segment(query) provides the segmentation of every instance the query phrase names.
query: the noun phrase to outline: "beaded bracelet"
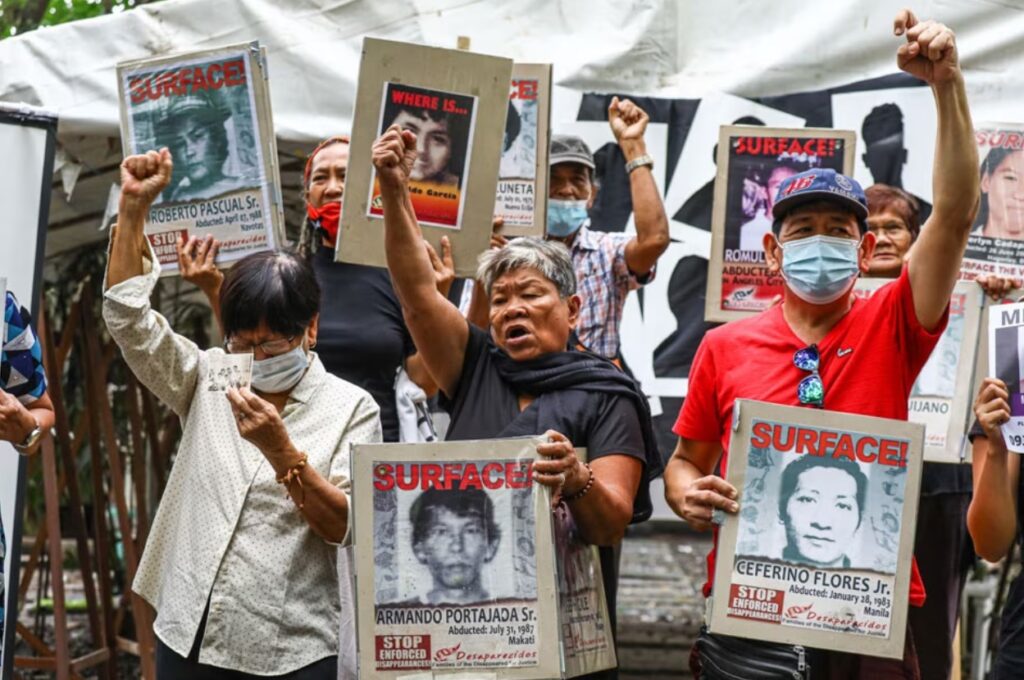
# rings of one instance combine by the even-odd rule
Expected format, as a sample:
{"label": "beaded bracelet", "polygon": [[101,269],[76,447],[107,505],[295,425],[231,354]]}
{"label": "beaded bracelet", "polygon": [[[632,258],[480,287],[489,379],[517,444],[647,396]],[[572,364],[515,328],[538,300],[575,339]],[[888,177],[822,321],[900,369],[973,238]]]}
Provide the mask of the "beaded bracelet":
{"label": "beaded bracelet", "polygon": [[277,483],[282,484],[286,487],[286,495],[290,495],[290,488],[292,481],[297,481],[301,491],[300,499],[298,506],[300,510],[304,508],[305,490],[300,477],[302,470],[306,465],[308,458],[307,454],[302,453],[301,458],[297,463],[287,470],[285,474],[277,479]]}
{"label": "beaded bracelet", "polygon": [[588,472],[588,479],[585,485],[577,492],[571,495],[563,495],[562,500],[569,502],[578,500],[585,496],[591,489],[594,483],[595,477],[591,467],[588,463],[583,463]]}

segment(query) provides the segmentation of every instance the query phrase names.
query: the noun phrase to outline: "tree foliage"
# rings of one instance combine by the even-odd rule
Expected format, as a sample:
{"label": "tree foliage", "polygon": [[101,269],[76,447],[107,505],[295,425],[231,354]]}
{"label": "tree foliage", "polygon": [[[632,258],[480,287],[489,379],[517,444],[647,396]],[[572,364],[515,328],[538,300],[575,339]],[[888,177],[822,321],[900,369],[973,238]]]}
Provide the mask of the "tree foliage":
{"label": "tree foliage", "polygon": [[122,11],[144,4],[148,4],[158,0],[1,0],[0,5],[0,39],[22,34],[40,27],[50,26]]}

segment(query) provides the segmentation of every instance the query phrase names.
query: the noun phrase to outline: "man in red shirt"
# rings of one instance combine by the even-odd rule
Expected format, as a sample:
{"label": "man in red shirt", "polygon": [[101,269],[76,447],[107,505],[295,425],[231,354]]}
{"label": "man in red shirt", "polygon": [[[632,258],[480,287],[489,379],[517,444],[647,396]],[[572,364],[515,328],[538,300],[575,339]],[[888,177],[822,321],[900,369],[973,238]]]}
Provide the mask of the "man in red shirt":
{"label": "man in red shirt", "polygon": [[[894,34],[907,36],[897,53],[899,68],[931,84],[936,103],[938,127],[934,171],[934,209],[916,244],[914,256],[898,278],[864,301],[853,296],[855,278],[869,269],[876,237],[866,229],[867,206],[863,191],[855,181],[829,170],[813,170],[794,176],[781,185],[773,210],[773,232],[763,238],[768,265],[786,281],[783,303],[754,317],[709,331],[697,352],[689,379],[688,394],[674,429],[681,439],[665,471],[666,498],[672,509],[697,530],[709,530],[713,508],[735,513],[739,510],[736,489],[713,473],[720,461],[725,468],[734,400],[740,398],[906,420],[910,389],[940,336],[948,316],[948,305],[979,198],[978,163],[973,132],[953,31],[934,21],[919,22],[910,10],[902,10],[894,20]],[[828,652],[822,654],[814,671],[830,678],[919,678],[918,666],[910,634],[903,661]],[[910,603],[921,606],[925,593],[913,564]],[[817,376],[802,368],[808,353],[816,351],[820,358]],[[708,557],[709,575],[713,573],[714,552]]]}

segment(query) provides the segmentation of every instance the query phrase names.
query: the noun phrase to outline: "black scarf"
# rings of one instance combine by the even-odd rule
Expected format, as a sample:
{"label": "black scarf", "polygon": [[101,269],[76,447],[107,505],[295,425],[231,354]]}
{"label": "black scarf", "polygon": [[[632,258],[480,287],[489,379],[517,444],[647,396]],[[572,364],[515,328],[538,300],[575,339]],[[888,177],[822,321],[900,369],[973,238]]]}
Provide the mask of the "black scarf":
{"label": "black scarf", "polygon": [[[492,344],[490,350],[492,358],[502,380],[509,384],[517,393],[538,396],[545,393],[568,389],[601,392],[625,397],[631,400],[637,410],[645,449],[645,469],[648,480],[656,478],[662,474],[664,468],[657,446],[649,404],[637,381],[628,375],[607,359],[588,351],[570,350],[545,354],[537,358],[524,361],[513,360],[504,351]],[[633,522],[646,520],[651,514],[648,485],[643,483],[635,505],[638,510],[645,508],[644,512],[635,515]]]}

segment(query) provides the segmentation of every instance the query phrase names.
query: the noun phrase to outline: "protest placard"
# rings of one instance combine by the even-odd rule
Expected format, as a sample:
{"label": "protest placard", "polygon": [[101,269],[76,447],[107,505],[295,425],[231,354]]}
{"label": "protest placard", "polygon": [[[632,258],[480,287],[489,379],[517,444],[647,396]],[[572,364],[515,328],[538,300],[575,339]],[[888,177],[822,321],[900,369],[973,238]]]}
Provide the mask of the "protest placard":
{"label": "protest placard", "polygon": [[[558,582],[559,634],[562,643],[564,678],[570,678],[617,667],[617,658],[604,589],[600,559],[597,547],[586,543],[581,537],[566,503],[561,503],[555,510],[553,518]],[[577,455],[585,460],[585,450],[577,449]]]}
{"label": "protest placard", "polygon": [[977,125],[975,133],[980,162],[981,190],[981,203],[971,231],[961,267],[961,276],[968,280],[987,275],[1019,279],[1024,278],[1024,204],[1017,198],[1016,187],[1024,171],[1024,123],[990,123]]}
{"label": "protest placard", "polygon": [[368,38],[363,43],[353,125],[352,145],[336,255],[338,261],[386,267],[380,189],[371,160],[372,143],[389,127],[396,124],[417,135],[417,156],[410,176],[409,189],[412,205],[425,237],[440,253],[440,239],[446,235],[451,241],[457,276],[473,276],[478,254],[488,248],[508,107],[512,60],[460,51]]}
{"label": "protest placard", "polygon": [[[988,331],[994,310],[1003,305],[1024,300],[1024,288],[1014,288],[1003,295],[997,300],[993,300],[986,295],[983,299],[983,306],[981,314],[981,329],[977,351],[976,353],[974,374],[971,394],[975,396],[979,393],[983,382],[986,377],[995,376],[990,371],[990,353]],[[972,426],[975,418],[972,411],[971,418]]]}
{"label": "protest placard", "polygon": [[123,150],[126,156],[168,147],[175,165],[169,185],[155,201],[146,220],[145,231],[165,275],[178,274],[176,244],[179,238],[213,236],[221,243],[217,263],[225,266],[253,252],[276,249],[284,245],[283,218],[278,164],[264,54],[257,42],[216,49],[122,63],[117,66]]}
{"label": "protest placard", "polygon": [[1002,433],[1008,449],[1015,453],[1024,453],[1024,377],[1021,372],[1024,365],[1024,303],[1011,303],[993,306],[988,309],[987,342],[988,376],[997,377],[1005,383],[1009,394],[1010,420],[1001,426]]}
{"label": "protest placard", "polygon": [[[939,341],[915,382],[909,400],[909,421],[926,425],[924,459],[929,462],[952,463],[964,463],[965,437],[973,418],[972,407],[974,397],[973,380],[979,344],[984,294],[980,286],[972,282],[962,281],[957,283],[951,297],[948,323]],[[856,285],[858,293],[870,294],[891,281],[877,278],[861,278]]]}
{"label": "protest placard", "polygon": [[772,128],[744,125],[732,125],[720,127],[712,222],[712,235],[705,306],[705,321],[729,321],[745,317],[768,308],[773,298],[783,292],[782,278],[768,271],[764,253],[763,238],[772,231],[772,208],[778,188],[785,179],[801,172],[818,168],[829,168],[848,175],[852,173],[855,150],[855,132],[810,128]]}
{"label": "protest placard", "polygon": [[719,533],[710,625],[712,632],[839,651],[893,658],[903,657],[913,545],[922,461],[924,426],[920,424],[737,399],[726,477],[739,491],[740,513],[726,516]]}
{"label": "protest placard", "polygon": [[353,455],[353,514],[359,670],[376,678],[395,678],[419,672],[457,673],[488,672],[504,679],[561,678],[614,666],[615,658],[596,548],[583,544],[564,505],[553,527],[550,493],[532,480],[532,467],[540,437],[470,442],[357,445]]}
{"label": "protest placard", "polygon": [[494,215],[503,219],[504,225],[501,233],[506,236],[531,236],[543,238],[546,231],[546,213],[548,193],[548,167],[551,79],[551,64],[517,64],[513,68],[506,125],[500,165]]}

